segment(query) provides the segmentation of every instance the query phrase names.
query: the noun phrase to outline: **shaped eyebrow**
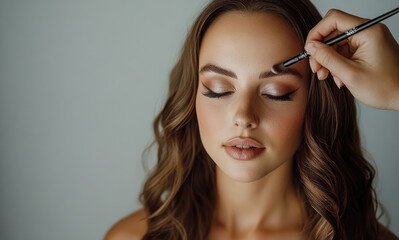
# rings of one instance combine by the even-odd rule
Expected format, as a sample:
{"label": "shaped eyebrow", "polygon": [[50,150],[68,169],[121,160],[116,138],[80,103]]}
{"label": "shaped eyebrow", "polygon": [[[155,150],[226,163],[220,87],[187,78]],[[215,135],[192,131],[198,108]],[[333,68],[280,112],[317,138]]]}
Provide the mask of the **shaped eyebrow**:
{"label": "shaped eyebrow", "polygon": [[[237,79],[237,76],[233,71],[222,68],[213,64],[205,64],[207,65],[203,66],[199,72],[200,73],[208,72],[212,72],[227,76],[232,78]],[[271,77],[285,75],[292,75],[297,77],[302,78],[302,75],[296,70],[292,68],[285,68],[283,71],[276,74],[270,71],[266,71],[262,73],[259,75],[259,79],[269,78]]]}

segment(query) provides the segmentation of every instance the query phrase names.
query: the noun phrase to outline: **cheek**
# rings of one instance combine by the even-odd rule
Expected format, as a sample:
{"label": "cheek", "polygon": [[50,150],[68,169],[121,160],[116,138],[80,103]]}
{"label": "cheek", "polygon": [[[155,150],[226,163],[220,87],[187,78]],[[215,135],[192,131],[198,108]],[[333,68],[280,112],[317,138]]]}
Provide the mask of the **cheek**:
{"label": "cheek", "polygon": [[271,117],[269,122],[267,124],[267,132],[269,132],[270,139],[273,139],[273,143],[275,147],[279,149],[283,148],[287,150],[289,149],[289,153],[293,153],[298,149],[299,145],[302,140],[302,134],[303,126],[305,111],[305,105],[299,105],[296,107],[279,111],[274,114],[274,117]]}
{"label": "cheek", "polygon": [[197,96],[196,101],[196,111],[201,138],[205,141],[204,137],[211,136],[221,130],[226,123],[220,107],[216,106],[214,104],[207,102],[209,101],[201,96]]}

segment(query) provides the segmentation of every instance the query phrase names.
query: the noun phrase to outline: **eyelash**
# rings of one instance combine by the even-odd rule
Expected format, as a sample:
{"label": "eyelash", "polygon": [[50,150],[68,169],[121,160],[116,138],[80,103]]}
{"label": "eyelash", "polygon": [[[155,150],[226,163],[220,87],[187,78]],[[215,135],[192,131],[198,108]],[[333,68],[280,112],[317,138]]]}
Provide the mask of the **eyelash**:
{"label": "eyelash", "polygon": [[[277,101],[292,101],[292,99],[290,96],[297,90],[295,90],[282,95],[278,96],[267,94],[263,94],[261,95],[272,100]],[[219,98],[227,96],[232,94],[233,93],[232,91],[221,93],[216,93],[212,91],[208,88],[206,87],[208,91],[209,92],[201,93],[205,96],[211,98]]]}
{"label": "eyelash", "polygon": [[289,92],[283,95],[278,96],[266,94],[262,94],[262,96],[264,96],[272,100],[279,101],[290,101],[294,100],[290,97],[295,91],[296,90]]}

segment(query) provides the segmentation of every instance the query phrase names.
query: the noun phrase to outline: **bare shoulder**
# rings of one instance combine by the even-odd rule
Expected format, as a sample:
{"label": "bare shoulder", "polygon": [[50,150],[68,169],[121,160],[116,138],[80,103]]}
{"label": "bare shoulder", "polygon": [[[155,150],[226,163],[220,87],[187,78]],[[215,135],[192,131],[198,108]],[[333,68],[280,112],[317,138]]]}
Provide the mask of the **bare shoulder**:
{"label": "bare shoulder", "polygon": [[378,240],[399,240],[399,238],[395,235],[387,228],[380,223],[379,224],[379,233]]}
{"label": "bare shoulder", "polygon": [[141,209],[125,217],[114,224],[106,234],[104,240],[137,240],[142,239],[147,230],[147,223],[146,219],[147,215],[144,209]]}

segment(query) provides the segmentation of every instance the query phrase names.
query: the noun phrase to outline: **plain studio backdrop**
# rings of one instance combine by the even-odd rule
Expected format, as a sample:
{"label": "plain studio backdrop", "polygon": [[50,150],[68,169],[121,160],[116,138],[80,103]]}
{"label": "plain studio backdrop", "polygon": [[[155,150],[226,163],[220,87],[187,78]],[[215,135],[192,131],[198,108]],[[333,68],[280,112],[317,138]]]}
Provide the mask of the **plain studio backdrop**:
{"label": "plain studio backdrop", "polygon": [[[187,31],[207,0],[159,0],[155,1],[121,0],[110,1],[102,0],[57,1],[51,0],[24,1],[20,0],[0,0],[0,187],[0,240],[45,239],[69,240],[84,239],[101,239],[112,224],[122,217],[139,208],[138,196],[145,177],[141,157],[143,149],[153,140],[152,125],[153,119],[165,100],[169,73],[177,59]],[[368,152],[366,156],[376,167],[378,172],[376,186],[379,199],[391,217],[391,230],[399,236],[399,156],[399,112],[376,110],[359,103],[359,118],[363,146]],[[337,8],[364,17],[372,18],[399,6],[399,0],[355,0],[317,1],[312,1],[323,15],[331,8]],[[385,21],[398,42],[399,38],[399,14]],[[154,159],[147,165],[152,166]]]}

